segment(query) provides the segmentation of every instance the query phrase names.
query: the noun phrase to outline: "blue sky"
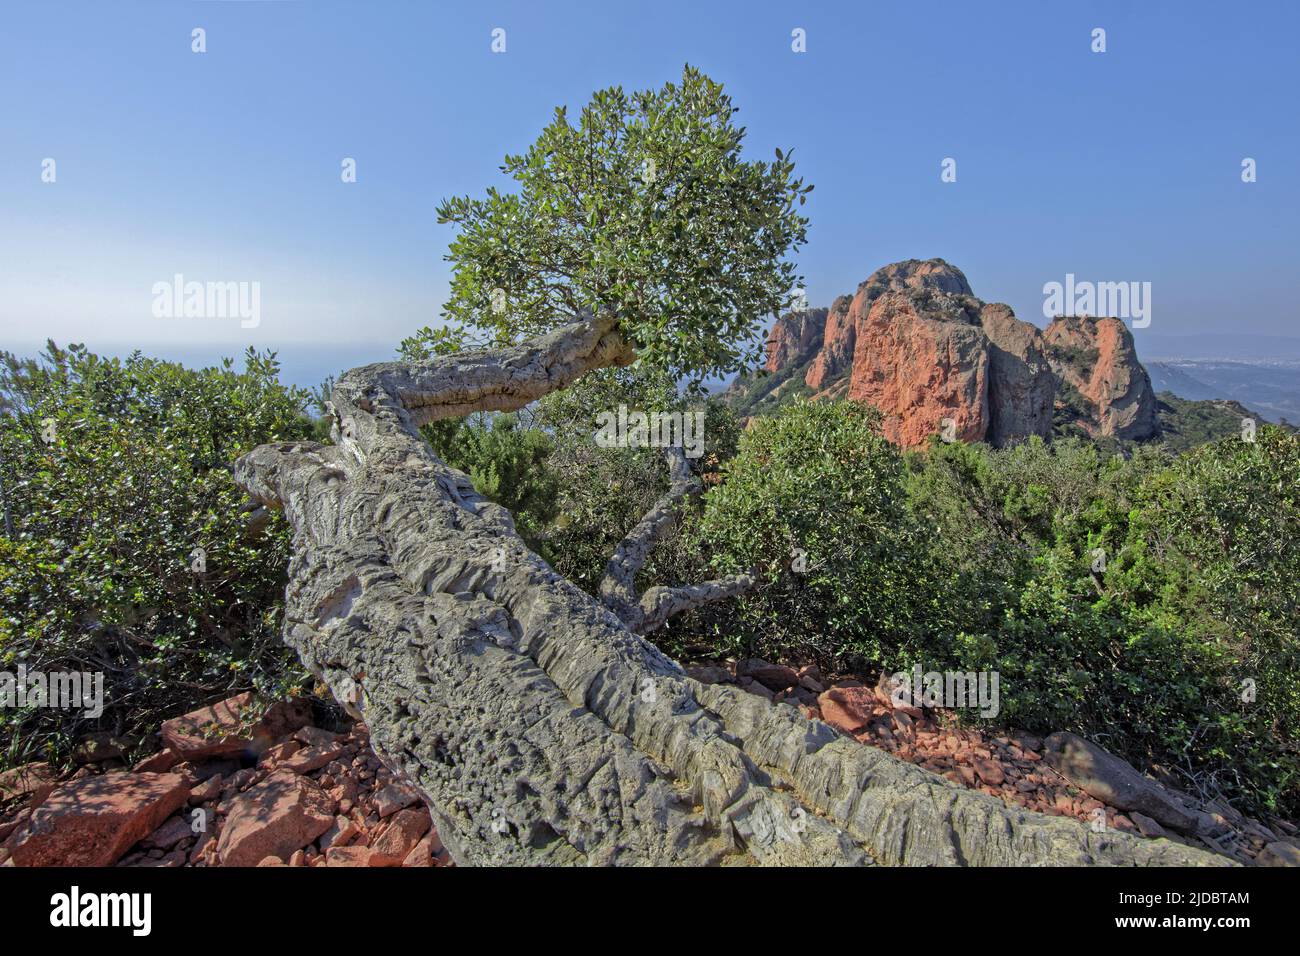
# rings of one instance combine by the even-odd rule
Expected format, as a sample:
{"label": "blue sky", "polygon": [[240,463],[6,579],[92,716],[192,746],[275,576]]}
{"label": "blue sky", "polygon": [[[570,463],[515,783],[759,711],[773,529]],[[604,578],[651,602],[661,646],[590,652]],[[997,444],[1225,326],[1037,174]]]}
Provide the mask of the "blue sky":
{"label": "blue sky", "polygon": [[[1298,5],[1288,2],[838,2],[470,3],[217,0],[60,2],[5,3],[0,15],[0,347],[23,350],[49,336],[107,349],[354,349],[359,361],[387,355],[403,336],[436,319],[447,288],[449,227],[435,224],[439,199],[506,183],[497,168],[504,152],[524,149],[560,102],[579,107],[597,87],[643,88],[676,78],[688,60],[722,82],[738,104],[754,156],[793,146],[800,173],[818,186],[809,201],[810,241],[798,256],[812,304],[825,304],[889,261],[941,255],[964,270],[981,298],[1009,302],[1022,318],[1042,323],[1043,284],[1073,273],[1081,279],[1152,282],[1152,326],[1145,335],[1300,336],[1296,225],[1300,221]],[[151,314],[152,284],[180,273],[189,279],[260,282],[261,325],[244,330],[236,319],[166,319]],[[1242,157],[1258,161],[1258,182],[1240,182]],[[356,158],[358,182],[340,182],[342,158]],[[193,27],[206,29],[208,53],[191,53]],[[1104,55],[1089,50],[1094,26],[1108,31]],[[939,181],[944,157],[957,160],[957,183]],[[807,53],[791,52],[791,29],[807,30]],[[506,53],[491,53],[491,30],[506,30]],[[57,162],[57,183],[41,183],[41,162]]]}

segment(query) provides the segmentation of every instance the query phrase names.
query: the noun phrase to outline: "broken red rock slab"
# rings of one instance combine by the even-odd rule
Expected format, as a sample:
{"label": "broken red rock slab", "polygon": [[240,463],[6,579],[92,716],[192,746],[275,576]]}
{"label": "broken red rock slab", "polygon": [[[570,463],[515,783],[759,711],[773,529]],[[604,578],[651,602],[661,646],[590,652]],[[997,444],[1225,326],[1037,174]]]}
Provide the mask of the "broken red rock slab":
{"label": "broken red rock slab", "polygon": [[800,676],[796,670],[786,665],[776,664],[757,658],[750,658],[738,662],[736,669],[737,680],[748,677],[758,682],[772,692],[780,692],[798,684]]}
{"label": "broken red rock slab", "polygon": [[264,751],[259,759],[259,767],[271,769],[304,749],[304,745],[295,739],[287,739],[276,744]]}
{"label": "broken red rock slab", "polygon": [[345,847],[331,847],[325,854],[325,865],[332,867],[366,867],[371,866],[372,851],[367,846],[347,846]]}
{"label": "broken red rock slab", "polygon": [[426,867],[433,866],[432,841],[427,834],[416,845],[404,859],[401,865],[405,868]]}
{"label": "broken red rock slab", "polygon": [[181,763],[183,759],[179,753],[169,747],[166,747],[156,753],[144,758],[131,768],[133,773],[164,773],[172,770],[177,764]]}
{"label": "broken red rock slab", "polygon": [[116,772],[88,777],[58,785],[28,819],[5,840],[15,866],[75,866],[104,867],[113,865],[132,846],[150,834],[185,803],[190,788],[184,778],[173,774],[138,774]]}
{"label": "broken red rock slab", "polygon": [[343,753],[344,745],[337,740],[329,743],[310,745],[299,750],[279,762],[277,766],[301,774],[309,773],[320,769],[324,767]]}
{"label": "broken red rock slab", "polygon": [[[176,764],[174,774],[191,804],[157,822],[118,858],[116,865],[143,867],[272,866],[309,867],[329,865],[407,867],[454,865],[432,826],[430,816],[417,791],[396,779],[368,750],[368,733],[364,725],[357,725],[340,734],[307,725],[266,748],[257,767],[239,767],[239,762],[222,756]],[[320,751],[334,753],[324,766],[295,770],[285,764],[295,757]],[[26,807],[0,826],[0,840],[24,826],[32,816]],[[266,804],[265,791],[273,779],[289,793]],[[14,865],[5,849],[0,850],[0,865]],[[334,809],[324,832],[317,832],[332,805]],[[196,826],[193,815],[202,813],[202,826]],[[308,764],[320,762],[314,755]]]}
{"label": "broken red rock slab", "polygon": [[822,719],[843,732],[851,735],[859,732],[869,724],[876,712],[876,698],[870,689],[859,686],[836,686],[822,693],[818,699]]}
{"label": "broken red rock slab", "polygon": [[335,821],[335,803],[313,780],[287,771],[277,771],[246,793],[234,798],[217,846],[217,855],[223,866],[253,866],[269,855],[286,859],[296,850],[304,848],[332,827]]}
{"label": "broken red rock slab", "polygon": [[239,755],[264,750],[274,742],[308,724],[310,720],[310,703],[300,699],[273,703],[260,717],[254,718],[258,705],[253,692],[247,692],[163,722],[160,734],[166,746],[186,760],[192,762],[204,759]]}
{"label": "broken red rock slab", "polygon": [[387,865],[400,866],[432,826],[428,809],[421,806],[403,809],[394,814],[389,823],[375,838],[371,844],[373,852],[387,861]]}
{"label": "broken red rock slab", "polygon": [[386,817],[419,801],[420,797],[418,792],[409,786],[397,783],[390,783],[383,787],[376,795],[375,804],[380,818]]}
{"label": "broken red rock slab", "polygon": [[333,826],[321,835],[318,842],[322,850],[327,850],[332,847],[341,847],[346,846],[363,832],[363,828],[355,821],[345,815],[337,815]]}

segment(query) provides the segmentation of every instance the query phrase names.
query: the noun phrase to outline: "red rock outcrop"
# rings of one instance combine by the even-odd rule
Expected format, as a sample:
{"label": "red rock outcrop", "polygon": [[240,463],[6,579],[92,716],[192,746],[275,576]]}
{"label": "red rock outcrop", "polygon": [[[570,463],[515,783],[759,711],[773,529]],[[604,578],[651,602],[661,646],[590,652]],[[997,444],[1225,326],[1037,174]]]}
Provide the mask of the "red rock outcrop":
{"label": "red rock outcrop", "polygon": [[1047,436],[1051,431],[1053,407],[1057,384],[1047,356],[1043,334],[1036,326],[1016,319],[1011,309],[1004,304],[986,304],[981,311],[980,323],[989,340],[990,380],[989,404],[990,418],[988,441],[995,446],[1002,446],[1029,435]]}
{"label": "red rock outcrop", "polygon": [[1057,377],[1082,396],[1084,406],[1075,410],[1077,424],[1093,437],[1111,436],[1121,439],[1141,440],[1158,434],[1157,401],[1148,374],[1137,358],[1131,333],[1121,319],[1063,316],[1054,319],[1043,334],[1052,368]]}
{"label": "red rock outcrop", "polygon": [[978,300],[962,272],[942,259],[899,261],[876,271],[850,296],[839,296],[828,310],[808,310],[779,318],[768,338],[766,371],[773,374],[801,372],[814,398],[849,398],[873,404],[884,414],[884,435],[907,447],[925,444],[935,433],[967,441],[985,441],[998,446],[1051,433],[1057,404],[1090,435],[1142,440],[1157,433],[1156,401],[1147,374],[1136,358],[1129,330],[1117,319],[1057,319],[1046,332],[1017,318],[1008,306]]}
{"label": "red rock outcrop", "polygon": [[840,377],[851,367],[855,350],[857,316],[853,311],[854,304],[858,302],[858,297],[842,296],[835,300],[825,320],[823,341],[805,378],[806,385],[818,391],[826,389],[831,380]]}
{"label": "red rock outcrop", "polygon": [[850,296],[838,298],[826,317],[821,350],[814,356],[804,381],[820,397],[845,397],[870,403],[884,412],[883,434],[906,447],[924,444],[936,433],[967,441],[987,440],[1001,445],[1034,434],[1045,435],[1050,431],[1054,383],[1035,326],[1018,321],[1007,306],[988,306],[975,297],[964,274],[944,260],[907,260],[878,269]]}
{"label": "red rock outcrop", "polygon": [[821,308],[788,313],[778,319],[769,334],[765,350],[766,360],[765,367],[768,372],[775,372],[783,368],[799,364],[820,347],[823,341],[828,309]]}
{"label": "red rock outcrop", "polygon": [[960,271],[940,259],[926,260],[908,260],[883,267],[867,278],[852,296],[841,296],[835,300],[826,318],[822,345],[806,377],[806,384],[818,392],[827,389],[835,379],[850,371],[855,360],[858,327],[876,300],[886,293],[928,290],[953,295],[973,295],[968,282]]}
{"label": "red rock outcrop", "polygon": [[848,397],[874,405],[884,413],[883,435],[906,448],[926,443],[931,435],[945,431],[945,422],[951,422],[946,434],[964,441],[984,441],[989,425],[987,339],[975,319],[959,305],[957,314],[942,314],[938,303],[926,293],[908,292],[887,292],[873,301],[868,312],[857,323],[857,342],[850,374]]}

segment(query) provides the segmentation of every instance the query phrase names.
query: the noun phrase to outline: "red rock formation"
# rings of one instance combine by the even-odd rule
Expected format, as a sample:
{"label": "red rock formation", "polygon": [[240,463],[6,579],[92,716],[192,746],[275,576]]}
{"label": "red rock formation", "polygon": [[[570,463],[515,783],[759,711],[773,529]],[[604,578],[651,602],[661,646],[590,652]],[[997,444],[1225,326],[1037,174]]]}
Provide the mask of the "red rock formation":
{"label": "red rock formation", "polygon": [[875,300],[865,318],[859,321],[848,396],[875,406],[884,413],[883,434],[905,448],[926,443],[931,435],[943,432],[946,419],[953,423],[948,433],[963,441],[983,441],[988,429],[988,343],[980,327],[963,315],[964,320],[934,317],[933,300],[914,292],[889,292]]}
{"label": "red rock formation", "polygon": [[864,302],[859,302],[860,296],[841,296],[835,300],[825,320],[823,340],[811,367],[805,377],[806,385],[818,391],[825,389],[830,381],[843,375],[851,366],[855,350],[856,332],[856,323]]}
{"label": "red rock formation", "polygon": [[823,340],[827,314],[827,310],[823,308],[788,313],[777,320],[769,334],[766,345],[766,362],[765,367],[768,372],[775,372],[786,367],[799,364],[820,347]]}
{"label": "red rock formation", "polygon": [[823,398],[848,397],[875,405],[885,413],[884,434],[907,447],[924,444],[934,433],[945,433],[944,420],[952,420],[947,433],[965,441],[988,440],[1001,444],[1050,430],[1053,382],[1041,350],[1038,329],[1018,321],[1006,306],[987,307],[974,296],[965,275],[943,260],[906,260],[875,271],[851,297],[839,297],[827,315],[821,351],[814,358],[804,381]]}
{"label": "red rock formation", "polygon": [[962,273],[942,260],[906,260],[879,269],[860,285],[853,296],[842,296],[836,299],[827,316],[822,347],[805,379],[810,388],[820,391],[830,387],[832,381],[850,370],[854,362],[858,326],[878,298],[888,292],[906,292],[910,290],[929,290],[958,295],[972,295],[969,285]]}
{"label": "red rock formation", "polygon": [[[226,757],[199,756],[168,774],[136,771],[96,774],[92,763],[64,781],[44,763],[0,776],[0,866],[106,866],[147,867],[287,865],[293,867],[342,865],[427,867],[452,865],[419,794],[381,763],[370,749],[368,728],[358,723],[338,734],[308,725],[276,739],[253,768]],[[248,709],[244,695],[208,709],[224,713]],[[332,754],[328,764],[319,765],[321,752]]]}
{"label": "red rock formation", "polygon": [[1045,353],[1046,345],[1041,330],[1029,323],[1018,320],[1008,306],[1001,304],[986,304],[981,311],[980,323],[989,340],[990,370],[990,421],[988,441],[996,446],[1002,446],[1029,435],[1047,436],[1051,430],[1056,381]]}
{"label": "red rock formation", "polygon": [[1137,358],[1131,333],[1121,319],[1065,316],[1054,319],[1043,334],[1052,368],[1059,379],[1076,390],[1086,403],[1075,420],[1087,433],[1095,437],[1111,436],[1121,439],[1141,440],[1158,434],[1157,402],[1148,374]]}
{"label": "red rock formation", "polygon": [[1137,360],[1129,332],[1120,320],[1057,320],[1046,332],[1016,318],[1008,305],[982,303],[960,271],[941,259],[901,261],[876,271],[850,296],[839,296],[830,308],[781,317],[769,335],[766,371],[789,374],[807,365],[804,381],[818,399],[850,398],[874,404],[885,414],[884,434],[907,447],[924,444],[951,419],[950,435],[965,441],[985,440],[1000,447],[1033,435],[1050,436],[1058,390],[1079,393],[1077,402],[1068,393],[1062,407],[1082,404],[1079,423],[1090,435],[1140,439],[1157,433],[1156,404],[1147,374]]}

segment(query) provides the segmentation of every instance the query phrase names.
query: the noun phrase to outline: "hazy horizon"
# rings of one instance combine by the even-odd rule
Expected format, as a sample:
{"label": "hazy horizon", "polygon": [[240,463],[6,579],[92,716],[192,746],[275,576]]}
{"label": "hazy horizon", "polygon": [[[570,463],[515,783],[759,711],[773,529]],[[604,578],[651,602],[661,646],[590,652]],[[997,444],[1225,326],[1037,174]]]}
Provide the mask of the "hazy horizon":
{"label": "hazy horizon", "polygon": [[[811,305],[826,305],[890,261],[941,256],[964,271],[981,299],[1008,303],[1020,318],[1043,325],[1043,285],[1071,274],[1092,282],[1151,282],[1152,326],[1135,330],[1140,357],[1175,354],[1159,343],[1221,335],[1223,346],[1272,354],[1300,329],[1291,231],[1300,211],[1299,144],[1292,100],[1300,68],[1291,46],[1300,12],[1285,3],[1239,3],[1229,16],[1207,4],[1100,3],[1074,8],[1017,2],[982,11],[953,1],[922,17],[910,4],[830,4],[806,12],[775,3],[666,3],[643,9],[582,2],[544,11],[523,3],[497,4],[490,12],[396,4],[358,8],[343,2],[168,4],[146,0],[132,5],[53,3],[11,8],[0,44],[8,148],[0,152],[0,256],[0,347],[29,354],[49,337],[103,351],[239,354],[244,347],[362,352],[366,361],[390,357],[401,338],[437,320],[448,286],[449,227],[436,225],[433,208],[441,198],[509,185],[497,169],[505,152],[525,149],[561,103],[580,107],[597,88],[660,86],[690,62],[725,84],[748,131],[747,157],[793,148],[799,174],[818,187],[809,198],[810,241],[797,257]],[[261,313],[253,329],[234,319],[155,318],[152,288],[176,275],[203,282],[258,283]],[[191,52],[193,28],[205,29],[206,53]],[[1256,160],[1258,181],[1243,183],[1240,163]],[[941,162],[956,159],[956,182],[941,182]],[[341,162],[356,160],[356,183],[342,182]],[[1106,29],[1106,52],[1090,49],[1095,28]],[[506,30],[506,53],[490,50],[496,28]],[[41,182],[45,159],[56,161],[57,180]],[[795,29],[806,31],[806,53],[791,49]]]}

